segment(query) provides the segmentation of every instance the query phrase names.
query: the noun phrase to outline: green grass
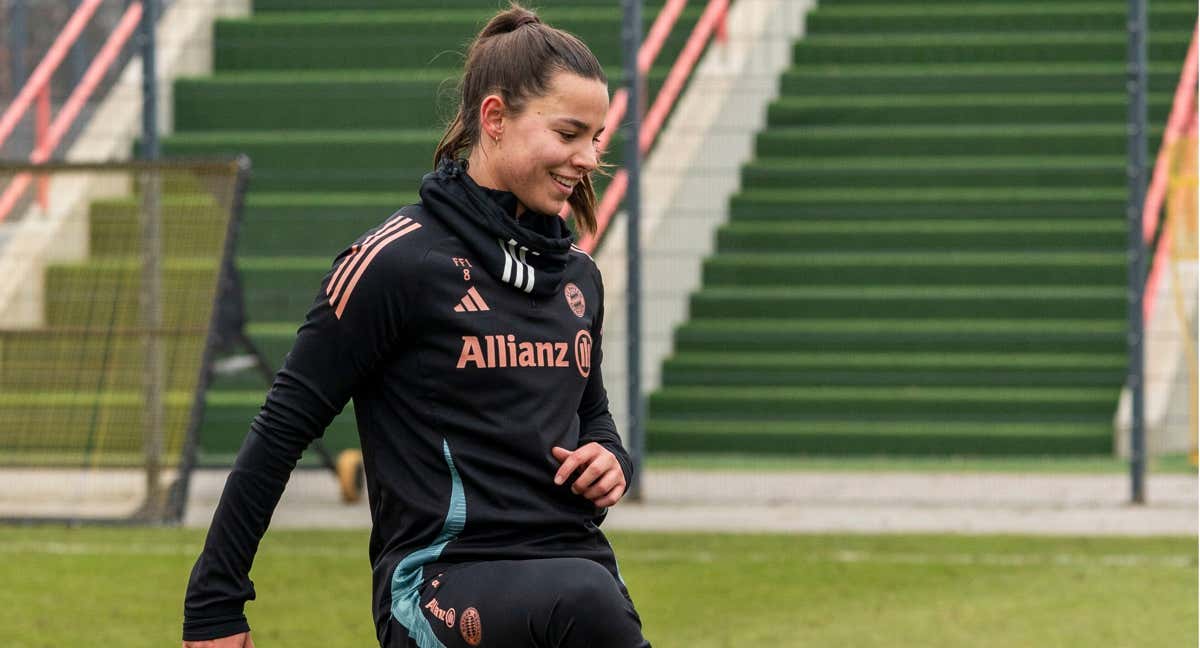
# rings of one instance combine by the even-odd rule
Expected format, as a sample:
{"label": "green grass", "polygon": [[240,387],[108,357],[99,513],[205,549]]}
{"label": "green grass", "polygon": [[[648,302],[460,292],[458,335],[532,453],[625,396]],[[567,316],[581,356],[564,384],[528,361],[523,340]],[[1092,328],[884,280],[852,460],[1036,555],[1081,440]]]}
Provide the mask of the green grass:
{"label": "green grass", "polygon": [[[1196,538],[1102,539],[1020,537],[662,534],[611,534],[627,584],[642,616],[647,637],[657,648],[759,646],[951,647],[1050,646],[1185,646],[1197,643]],[[131,648],[178,645],[184,587],[204,536],[202,531],[173,529],[27,528],[0,527],[0,638],[6,647],[109,645]],[[374,646],[366,532],[362,531],[272,531],[266,536],[253,569],[259,599],[247,607],[258,645],[300,647]]]}

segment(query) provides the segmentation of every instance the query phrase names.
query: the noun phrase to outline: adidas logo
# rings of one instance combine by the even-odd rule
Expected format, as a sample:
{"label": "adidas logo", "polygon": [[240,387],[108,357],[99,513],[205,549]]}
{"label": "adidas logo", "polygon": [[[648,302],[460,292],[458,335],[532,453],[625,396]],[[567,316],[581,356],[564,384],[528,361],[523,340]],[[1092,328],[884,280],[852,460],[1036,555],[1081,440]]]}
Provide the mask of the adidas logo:
{"label": "adidas logo", "polygon": [[454,308],[454,312],[464,312],[489,311],[489,307],[474,287],[468,289],[467,293]]}

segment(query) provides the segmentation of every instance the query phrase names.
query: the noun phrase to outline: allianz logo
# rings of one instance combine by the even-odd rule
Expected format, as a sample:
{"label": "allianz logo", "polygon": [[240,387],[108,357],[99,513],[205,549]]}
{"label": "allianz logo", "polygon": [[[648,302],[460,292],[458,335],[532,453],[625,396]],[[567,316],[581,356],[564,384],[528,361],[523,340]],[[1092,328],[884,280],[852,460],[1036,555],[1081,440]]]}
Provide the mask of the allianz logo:
{"label": "allianz logo", "polygon": [[585,378],[590,372],[591,350],[592,340],[589,332],[585,328],[576,334],[574,348],[566,341],[519,341],[511,334],[476,336],[462,336],[463,344],[456,367],[460,369],[471,368],[548,367],[563,368],[572,366],[569,355],[573,349],[575,364]]}

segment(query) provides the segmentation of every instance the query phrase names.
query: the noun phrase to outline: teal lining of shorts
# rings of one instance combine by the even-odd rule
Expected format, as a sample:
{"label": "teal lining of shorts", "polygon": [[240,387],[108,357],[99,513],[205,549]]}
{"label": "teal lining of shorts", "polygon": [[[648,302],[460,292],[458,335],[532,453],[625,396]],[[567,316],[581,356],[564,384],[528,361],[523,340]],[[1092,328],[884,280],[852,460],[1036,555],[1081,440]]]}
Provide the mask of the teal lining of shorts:
{"label": "teal lining of shorts", "polygon": [[443,440],[443,453],[451,475],[451,495],[449,509],[442,529],[432,545],[408,554],[395,568],[391,581],[392,616],[406,629],[418,648],[445,648],[444,644],[436,637],[428,620],[421,614],[420,605],[423,566],[438,559],[447,544],[464,529],[466,518],[466,508],[465,495],[461,479],[455,467],[447,441]]}

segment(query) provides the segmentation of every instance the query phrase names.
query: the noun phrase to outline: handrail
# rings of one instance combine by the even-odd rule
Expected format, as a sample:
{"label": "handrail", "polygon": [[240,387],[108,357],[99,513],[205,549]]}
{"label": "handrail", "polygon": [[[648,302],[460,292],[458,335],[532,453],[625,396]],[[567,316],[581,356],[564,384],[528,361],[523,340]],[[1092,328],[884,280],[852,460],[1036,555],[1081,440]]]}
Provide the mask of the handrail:
{"label": "handrail", "polygon": [[[638,72],[643,75],[648,72],[670,33],[678,17],[687,4],[687,0],[669,0],[660,11],[638,53],[637,66]],[[599,138],[598,147],[602,151],[607,149],[609,143],[627,109],[628,99],[628,89],[622,88],[614,93],[604,124],[605,127]]]}
{"label": "handrail", "polygon": [[1167,121],[1151,181],[1147,193],[1143,211],[1143,238],[1148,243],[1152,241],[1158,228],[1158,220],[1167,185],[1169,161],[1167,153],[1174,141],[1180,137],[1187,125],[1189,117],[1195,117],[1195,99],[1197,76],[1197,33],[1200,29],[1199,23],[1185,59],[1175,94],[1172,109]]}
{"label": "handrail", "polygon": [[[50,123],[48,90],[50,78],[102,0],[89,0],[77,10],[9,109],[0,120],[0,146],[12,131],[35,95],[39,96],[39,107],[35,148],[29,161],[36,164],[46,162],[70,128],[90,97],[120,54],[122,48],[136,30],[141,19],[143,6],[141,2],[131,3],[54,120]],[[4,221],[32,181],[30,173],[22,173],[16,177],[0,198],[0,222]],[[39,182],[39,203],[46,207],[45,185]]]}
{"label": "handrail", "polygon": [[[1143,207],[1143,239],[1148,244],[1152,243],[1158,229],[1159,217],[1167,189],[1171,163],[1176,142],[1190,131],[1195,132],[1197,116],[1197,36],[1200,32],[1200,22],[1197,23],[1176,91],[1172,109],[1164,131],[1153,174]],[[1143,294],[1143,320],[1147,329],[1151,320],[1159,285],[1168,265],[1171,240],[1170,228],[1163,228],[1158,240]]]}
{"label": "handrail", "polygon": [[659,91],[654,103],[646,113],[639,139],[639,149],[643,154],[647,152],[662,126],[669,112],[705,48],[708,40],[713,34],[722,32],[721,28],[728,9],[729,0],[712,0],[702,15]]}
{"label": "handrail", "polygon": [[639,50],[637,63],[639,72],[643,74],[648,72],[673,28],[675,23],[687,4],[687,0],[669,0],[663,7],[647,34],[642,46]]}
{"label": "handrail", "polygon": [[103,0],[85,0],[78,8],[67,23],[14,101],[0,119],[0,145],[1,147],[28,109],[35,98],[47,91],[52,76],[68,53],[70,48],[79,37]]}
{"label": "handrail", "polygon": [[[675,62],[647,115],[638,136],[638,151],[643,154],[648,150],[713,33],[724,39],[724,22],[730,0],[710,0]],[[628,173],[622,169],[616,173],[607,187],[597,207],[597,228],[594,234],[581,236],[578,246],[588,253],[592,253],[608,226],[628,188]],[[650,30],[638,56],[638,70],[642,75],[648,71],[687,0],[670,0],[663,8]],[[599,145],[601,150],[605,149],[628,107],[628,94],[624,88],[614,93]]]}

